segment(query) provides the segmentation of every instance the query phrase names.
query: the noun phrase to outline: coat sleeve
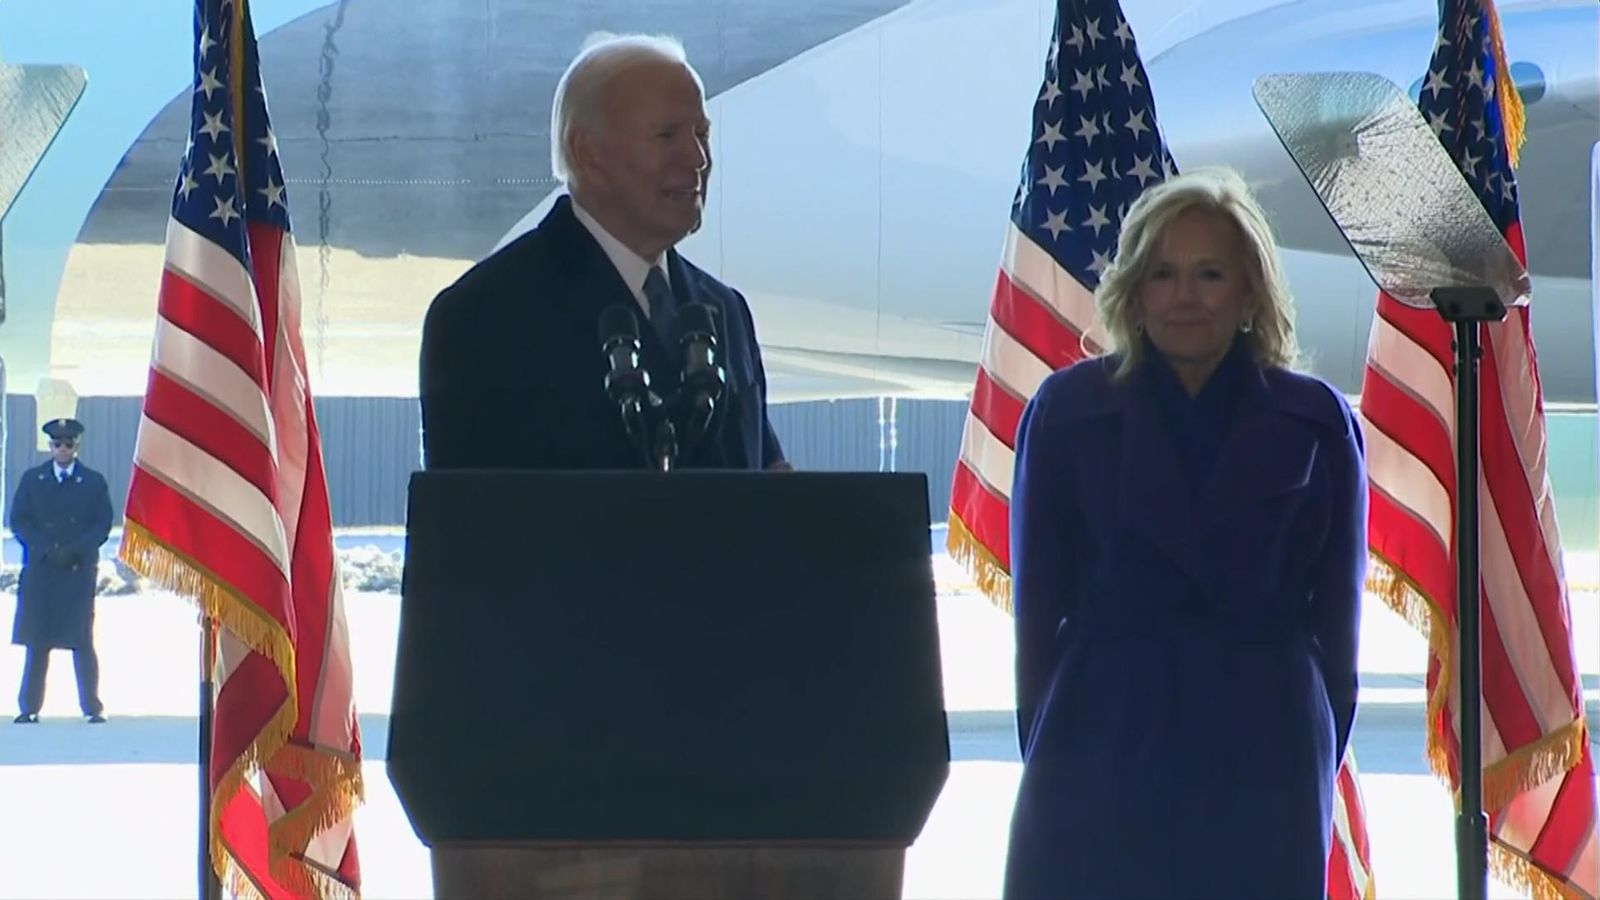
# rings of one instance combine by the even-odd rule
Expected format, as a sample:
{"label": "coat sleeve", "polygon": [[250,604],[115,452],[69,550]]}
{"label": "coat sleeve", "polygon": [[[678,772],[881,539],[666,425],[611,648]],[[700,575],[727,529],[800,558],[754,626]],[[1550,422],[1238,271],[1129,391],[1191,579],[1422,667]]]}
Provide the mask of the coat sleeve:
{"label": "coat sleeve", "polygon": [[1031,736],[1040,705],[1058,661],[1060,628],[1073,602],[1072,549],[1076,537],[1066,500],[1068,472],[1063,467],[1067,434],[1052,423],[1049,381],[1025,407],[1017,432],[1016,455],[1010,510],[1010,541],[1013,609],[1014,613],[1017,716],[1020,749],[1025,760],[1029,757]]}
{"label": "coat sleeve", "polygon": [[748,303],[740,292],[732,291],[744,323],[744,332],[748,336],[750,357],[753,367],[754,386],[757,390],[760,416],[761,448],[760,469],[768,469],[786,464],[787,460],[778,437],[771,424],[767,399],[767,380],[753,319]]}
{"label": "coat sleeve", "polygon": [[1367,522],[1368,500],[1363,438],[1357,419],[1340,400],[1347,425],[1345,436],[1327,443],[1331,460],[1327,470],[1331,491],[1330,527],[1321,555],[1316,564],[1311,601],[1314,631],[1335,724],[1336,759],[1341,762],[1353,727],[1358,697],[1358,648],[1361,608],[1367,561]]}
{"label": "coat sleeve", "polygon": [[[34,552],[38,531],[33,499],[34,495],[32,472],[27,470],[20,481],[10,506],[10,528],[24,548],[25,554]],[[42,552],[45,548],[38,548],[38,552]]]}
{"label": "coat sleeve", "polygon": [[471,465],[475,432],[471,425],[477,415],[474,405],[473,367],[470,362],[472,350],[463,318],[465,298],[447,289],[433,301],[424,320],[419,361],[419,396],[422,430],[423,467],[427,469],[455,468]]}

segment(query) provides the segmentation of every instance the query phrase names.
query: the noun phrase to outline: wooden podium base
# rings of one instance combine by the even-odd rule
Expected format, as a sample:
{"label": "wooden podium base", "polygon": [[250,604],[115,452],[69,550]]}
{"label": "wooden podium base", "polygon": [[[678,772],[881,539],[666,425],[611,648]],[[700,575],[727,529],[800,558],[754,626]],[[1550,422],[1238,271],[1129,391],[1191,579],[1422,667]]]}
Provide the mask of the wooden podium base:
{"label": "wooden podium base", "polygon": [[644,845],[606,844],[553,844],[541,843],[436,845],[432,851],[435,900],[539,900],[604,898],[608,900],[651,900],[673,898],[688,900],[830,900],[900,900],[902,888],[905,848],[892,844],[741,844],[661,843]]}

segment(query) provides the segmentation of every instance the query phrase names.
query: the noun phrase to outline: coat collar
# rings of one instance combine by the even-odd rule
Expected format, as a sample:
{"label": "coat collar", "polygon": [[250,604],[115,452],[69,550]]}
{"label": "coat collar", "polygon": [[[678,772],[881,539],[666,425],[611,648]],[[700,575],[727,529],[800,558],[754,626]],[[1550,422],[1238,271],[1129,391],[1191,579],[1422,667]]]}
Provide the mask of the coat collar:
{"label": "coat collar", "polygon": [[663,254],[652,260],[647,260],[634,252],[613,235],[573,198],[567,195],[569,206],[574,216],[600,247],[636,300],[640,302],[642,307],[646,304],[644,288],[650,271],[657,267],[664,267],[665,259]]}
{"label": "coat collar", "polygon": [[1226,519],[1244,513],[1261,500],[1307,485],[1317,442],[1302,422],[1284,412],[1265,372],[1252,360],[1245,359],[1237,383],[1239,394],[1233,423],[1224,439],[1216,465],[1196,494],[1185,480],[1179,455],[1182,451],[1165,423],[1150,383],[1149,361],[1112,388],[1109,408],[1121,416],[1121,467],[1118,495],[1119,521],[1150,540],[1192,577],[1206,582],[1212,576],[1213,558],[1207,547]]}
{"label": "coat collar", "polygon": [[[33,469],[38,480],[60,483],[56,471],[54,459],[47,459]],[[82,482],[87,473],[91,471],[80,459],[75,459],[70,470],[67,481],[69,483],[75,483]]]}

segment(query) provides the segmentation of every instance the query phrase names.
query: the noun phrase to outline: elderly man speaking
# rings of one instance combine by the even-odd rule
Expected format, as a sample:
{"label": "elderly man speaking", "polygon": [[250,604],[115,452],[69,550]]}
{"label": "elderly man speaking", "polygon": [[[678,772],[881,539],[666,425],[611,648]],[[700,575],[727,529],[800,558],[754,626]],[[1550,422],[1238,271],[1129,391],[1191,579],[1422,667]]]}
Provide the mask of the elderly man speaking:
{"label": "elderly man speaking", "polygon": [[432,302],[423,327],[419,372],[425,463],[429,469],[470,468],[608,469],[641,467],[641,453],[607,391],[607,362],[601,351],[601,320],[623,306],[638,323],[640,360],[654,390],[664,396],[677,386],[685,365],[679,318],[693,304],[708,305],[720,330],[720,358],[727,380],[712,431],[684,451],[682,466],[747,469],[788,467],[767,416],[765,376],[748,305],[739,293],[688,262],[672,248],[700,226],[711,165],[709,133],[702,83],[676,40],[638,36],[609,36],[592,43],[576,56],[556,88],[552,114],[552,169],[569,188],[537,227],[472,268]]}

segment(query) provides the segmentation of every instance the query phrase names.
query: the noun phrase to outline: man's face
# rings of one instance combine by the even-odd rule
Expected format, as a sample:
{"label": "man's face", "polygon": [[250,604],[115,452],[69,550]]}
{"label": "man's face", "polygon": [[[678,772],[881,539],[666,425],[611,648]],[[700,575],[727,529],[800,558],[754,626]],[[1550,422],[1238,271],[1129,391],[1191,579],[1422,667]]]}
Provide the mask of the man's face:
{"label": "man's face", "polygon": [[652,259],[700,227],[710,166],[709,123],[698,83],[684,65],[666,61],[647,61],[618,73],[607,87],[599,127],[579,130],[577,153],[585,206],[620,240],[645,259]]}
{"label": "man's face", "polygon": [[78,445],[77,438],[52,438],[50,444],[52,457],[57,464],[64,467],[70,464],[76,456]]}

